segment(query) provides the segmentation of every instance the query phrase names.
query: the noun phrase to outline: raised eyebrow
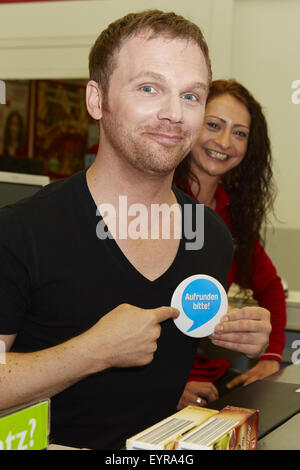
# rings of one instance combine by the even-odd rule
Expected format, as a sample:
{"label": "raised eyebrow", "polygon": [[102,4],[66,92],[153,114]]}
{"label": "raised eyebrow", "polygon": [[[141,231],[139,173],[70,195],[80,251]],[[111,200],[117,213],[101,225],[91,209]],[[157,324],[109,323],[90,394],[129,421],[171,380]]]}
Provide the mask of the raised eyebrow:
{"label": "raised eyebrow", "polygon": [[162,76],[161,74],[154,72],[147,71],[143,71],[141,72],[132,78],[132,82],[133,81],[143,78],[147,79],[148,78],[152,78],[160,80],[164,80],[163,74]]}
{"label": "raised eyebrow", "polygon": [[209,88],[207,84],[203,82],[197,82],[193,84],[191,84],[190,88],[192,89],[196,89],[198,88],[203,89],[208,95],[208,88]]}
{"label": "raised eyebrow", "polygon": [[[166,82],[167,81],[165,77],[161,74],[156,72],[148,71],[143,71],[138,74],[132,78],[132,82],[133,81],[143,78],[147,79],[148,78],[154,78],[154,79]],[[190,85],[184,88],[188,89],[192,89],[199,88],[204,89],[205,92],[208,92],[208,86],[206,83],[202,82],[195,82],[190,84],[188,84]]]}
{"label": "raised eyebrow", "polygon": [[[206,115],[205,117],[215,118],[219,120],[225,124],[226,122],[226,120],[218,116],[210,115]],[[242,124],[234,124],[233,128],[234,127],[243,127],[249,130],[250,128],[249,126]]]}
{"label": "raised eyebrow", "polygon": [[130,81],[133,82],[137,80],[144,79],[146,80],[150,78],[157,80],[164,81],[166,81],[165,77],[161,74],[156,72],[152,72],[145,70],[144,71],[139,73],[133,77],[132,78]]}
{"label": "raised eyebrow", "polygon": [[247,129],[250,130],[250,127],[242,124],[235,124],[234,127],[242,127]]}

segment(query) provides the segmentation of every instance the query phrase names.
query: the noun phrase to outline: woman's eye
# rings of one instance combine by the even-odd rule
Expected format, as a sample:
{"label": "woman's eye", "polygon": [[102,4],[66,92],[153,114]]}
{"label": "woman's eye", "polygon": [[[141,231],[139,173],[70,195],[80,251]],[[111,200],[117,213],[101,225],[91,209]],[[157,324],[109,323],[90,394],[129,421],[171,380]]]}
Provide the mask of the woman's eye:
{"label": "woman's eye", "polygon": [[207,122],[206,125],[211,128],[214,129],[219,129],[219,125],[217,123],[213,122]]}
{"label": "woman's eye", "polygon": [[243,138],[247,138],[248,134],[243,131],[236,131],[235,134],[239,137]]}

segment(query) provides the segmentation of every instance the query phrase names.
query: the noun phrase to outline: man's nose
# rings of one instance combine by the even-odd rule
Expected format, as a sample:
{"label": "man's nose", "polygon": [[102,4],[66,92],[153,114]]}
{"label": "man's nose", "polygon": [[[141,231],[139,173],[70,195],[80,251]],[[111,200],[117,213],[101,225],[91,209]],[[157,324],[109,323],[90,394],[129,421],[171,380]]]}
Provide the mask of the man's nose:
{"label": "man's nose", "polygon": [[158,114],[159,119],[164,119],[169,121],[173,123],[178,123],[183,122],[183,115],[182,102],[180,97],[176,96],[175,96],[170,95],[166,96],[161,104]]}

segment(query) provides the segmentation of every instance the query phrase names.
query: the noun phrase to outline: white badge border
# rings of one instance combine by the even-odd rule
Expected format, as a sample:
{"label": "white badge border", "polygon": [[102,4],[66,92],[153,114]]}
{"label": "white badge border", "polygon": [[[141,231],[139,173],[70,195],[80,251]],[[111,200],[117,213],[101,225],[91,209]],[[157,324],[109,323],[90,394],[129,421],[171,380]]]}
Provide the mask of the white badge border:
{"label": "white badge border", "polygon": [[[201,274],[191,276],[185,279],[178,285],[173,294],[171,301],[171,306],[178,309],[180,311],[180,315],[174,320],[174,322],[178,329],[184,334],[191,337],[199,338],[208,336],[214,332],[214,327],[218,324],[221,317],[227,313],[228,307],[228,298],[225,289],[219,281],[211,276],[207,275],[199,275]],[[190,332],[186,331],[191,327],[194,322],[185,314],[182,305],[182,295],[186,287],[192,282],[200,279],[209,280],[215,284],[219,290],[221,297],[221,302],[219,310],[214,317],[203,325]]]}

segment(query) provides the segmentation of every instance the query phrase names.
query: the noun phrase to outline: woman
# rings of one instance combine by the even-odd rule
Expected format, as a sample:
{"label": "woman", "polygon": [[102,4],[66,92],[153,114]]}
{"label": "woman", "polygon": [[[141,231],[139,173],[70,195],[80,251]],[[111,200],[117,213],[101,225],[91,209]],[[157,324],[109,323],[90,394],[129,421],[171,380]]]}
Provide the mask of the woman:
{"label": "woman", "polygon": [[24,150],[23,121],[22,117],[18,111],[12,111],[8,116],[6,123],[4,134],[4,144],[3,153],[5,156],[18,157],[26,157]]}
{"label": "woman", "polygon": [[[268,210],[272,208],[274,196],[271,165],[272,161],[266,121],[260,105],[244,86],[233,80],[217,80],[212,83],[208,97],[203,127],[196,143],[189,155],[176,170],[174,180],[176,185],[202,203],[213,209],[221,216],[232,233],[235,247],[235,254],[232,266],[227,278],[228,290],[232,283],[236,283],[243,289],[251,289],[258,304],[271,312],[272,330],[268,346],[256,365],[227,383],[227,389],[239,385],[246,385],[256,380],[261,379],[279,370],[285,341],[286,308],[284,291],[281,282],[271,261],[265,252],[261,240],[261,232]],[[178,408],[197,402],[203,404],[218,398],[219,392],[214,384],[223,376],[223,382],[231,363],[225,359],[211,360],[198,355],[196,359],[184,393],[179,403]]]}

